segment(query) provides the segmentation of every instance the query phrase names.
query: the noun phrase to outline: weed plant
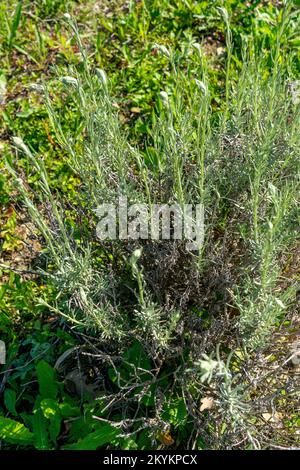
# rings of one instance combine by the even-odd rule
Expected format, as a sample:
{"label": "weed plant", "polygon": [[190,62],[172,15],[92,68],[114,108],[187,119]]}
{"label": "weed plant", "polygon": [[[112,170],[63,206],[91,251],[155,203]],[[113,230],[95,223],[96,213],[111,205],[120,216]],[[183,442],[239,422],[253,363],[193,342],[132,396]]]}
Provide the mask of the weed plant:
{"label": "weed plant", "polygon": [[[296,321],[298,278],[288,274],[288,257],[299,244],[299,105],[290,89],[295,77],[295,56],[283,53],[293,5],[288,1],[277,18],[276,40],[267,54],[263,55],[255,33],[244,41],[241,60],[233,64],[233,41],[229,14],[225,8],[218,9],[225,25],[226,61],[223,92],[219,103],[214,99],[205,51],[196,40],[189,40],[180,50],[157,44],[154,49],[167,61],[170,77],[169,88],[160,90],[147,137],[141,146],[131,142],[121,123],[112,96],[112,85],[105,71],[95,66],[83,44],[76,22],[66,13],[64,20],[82,56],[79,64],[70,66],[63,77],[58,73],[53,82],[42,81],[32,92],[42,96],[57,141],[74,176],[80,181],[75,210],[50,187],[48,171],[43,160],[19,135],[12,139],[17,154],[26,157],[35,185],[34,192],[18,172],[18,162],[7,162],[21,201],[42,237],[45,249],[40,256],[38,273],[46,278],[57,294],[53,303],[40,298],[39,303],[60,316],[77,332],[89,338],[85,346],[98,337],[98,353],[93,352],[95,363],[99,360],[109,385],[103,386],[98,397],[97,420],[112,431],[118,448],[144,448],[168,443],[178,447],[185,441],[186,448],[260,448],[297,445],[295,426],[284,415],[283,409],[297,400],[296,378],[285,369],[290,353],[288,344],[282,366],[276,362],[282,353],[272,335]],[[203,204],[205,209],[205,242],[199,252],[188,252],[181,241],[121,240],[102,242],[96,238],[96,207],[105,202],[117,202],[120,195],[127,196],[129,203],[145,202],[151,207],[157,203]],[[66,133],[54,93],[61,94],[77,116],[76,131]],[[81,224],[79,237],[70,221],[70,209],[76,222]],[[67,448],[83,448],[84,438]],[[177,433],[179,441],[174,443],[172,433]]]}

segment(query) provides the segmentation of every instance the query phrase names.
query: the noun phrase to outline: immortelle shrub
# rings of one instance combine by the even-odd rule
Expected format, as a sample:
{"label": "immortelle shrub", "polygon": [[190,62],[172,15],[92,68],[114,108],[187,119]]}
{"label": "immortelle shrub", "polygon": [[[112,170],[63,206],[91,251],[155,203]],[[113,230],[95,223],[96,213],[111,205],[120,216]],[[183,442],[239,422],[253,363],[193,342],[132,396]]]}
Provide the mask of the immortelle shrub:
{"label": "immortelle shrub", "polygon": [[[110,368],[108,373],[116,388],[114,398],[101,391],[105,411],[126,438],[147,434],[155,448],[158,433],[178,432],[186,448],[256,448],[274,445],[296,446],[295,423],[292,418],[296,397],[295,378],[286,367],[290,353],[288,340],[283,350],[278,339],[287,336],[289,322],[296,322],[297,278],[286,275],[289,256],[299,244],[299,105],[291,93],[290,62],[281,53],[279,40],[272,54],[274,63],[270,71],[265,60],[249,43],[235,80],[231,80],[232,45],[228,15],[222,10],[227,28],[227,60],[224,99],[218,110],[213,110],[206,58],[199,44],[193,43],[182,53],[156,45],[157,49],[169,59],[173,82],[172,92],[160,92],[155,118],[143,148],[132,146],[128,140],[110,96],[110,84],[105,72],[92,64],[82,44],[76,23],[67,15],[65,19],[77,41],[82,58],[80,66],[71,66],[65,77],[57,77],[49,87],[45,82],[34,87],[44,98],[57,140],[71,168],[81,181],[75,207],[85,223],[78,240],[70,223],[70,210],[51,189],[42,156],[34,154],[20,137],[13,138],[14,147],[27,157],[32,172],[39,176],[39,190],[34,192],[8,163],[23,203],[43,238],[45,249],[39,271],[57,290],[57,304],[47,306],[79,330],[101,338],[105,352],[101,358]],[[203,247],[197,251],[188,251],[181,240],[98,240],[95,231],[97,220],[95,209],[102,203],[117,203],[120,196],[127,196],[128,203],[163,204],[203,204],[205,211],[205,235]],[[60,113],[56,108],[53,87],[61,92],[76,113],[79,129],[73,135],[65,131]],[[126,418],[115,423],[114,414],[121,411]],[[280,34],[288,17],[282,14]]]}

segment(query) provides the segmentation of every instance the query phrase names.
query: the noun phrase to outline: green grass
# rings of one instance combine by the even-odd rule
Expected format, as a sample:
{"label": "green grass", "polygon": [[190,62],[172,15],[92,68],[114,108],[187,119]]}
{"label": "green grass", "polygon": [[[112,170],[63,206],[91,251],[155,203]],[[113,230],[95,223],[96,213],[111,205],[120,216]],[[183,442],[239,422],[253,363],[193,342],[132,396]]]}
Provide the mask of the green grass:
{"label": "green grass", "polygon": [[[242,2],[234,0],[209,2],[151,0],[138,2],[66,2],[45,0],[41,2],[2,2],[0,10],[2,125],[0,133],[1,169],[1,249],[0,332],[8,347],[7,363],[1,370],[0,438],[4,448],[71,449],[115,448],[130,449],[234,448],[239,441],[241,448],[293,447],[298,446],[296,400],[292,370],[278,367],[269,378],[267,370],[271,364],[278,366],[289,356],[298,321],[296,316],[299,269],[297,258],[299,215],[299,107],[293,103],[289,84],[299,78],[299,12],[296,1],[276,7],[275,2]],[[100,244],[93,235],[96,221],[93,209],[103,200],[117,198],[119,189],[135,202],[203,202],[206,210],[206,233],[204,249],[197,257],[186,254],[181,246],[157,245],[132,243],[125,247],[122,243]],[[214,400],[212,409],[200,409],[207,396]],[[77,25],[62,15],[67,11],[77,19]],[[75,87],[60,77],[77,77]],[[79,362],[88,386],[76,372]],[[159,257],[162,265],[153,271],[153,262]],[[263,418],[273,409],[273,421]],[[99,393],[96,401],[91,386]]]}

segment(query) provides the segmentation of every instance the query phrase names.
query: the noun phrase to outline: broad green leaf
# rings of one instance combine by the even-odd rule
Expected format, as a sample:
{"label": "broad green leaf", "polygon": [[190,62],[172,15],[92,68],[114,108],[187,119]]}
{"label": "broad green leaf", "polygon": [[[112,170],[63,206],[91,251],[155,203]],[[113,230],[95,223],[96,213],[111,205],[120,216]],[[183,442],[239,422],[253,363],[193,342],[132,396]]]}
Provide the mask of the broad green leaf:
{"label": "broad green leaf", "polygon": [[42,398],[51,398],[55,399],[56,397],[58,388],[54,369],[45,361],[43,360],[38,363],[36,367],[40,394]]}
{"label": "broad green leaf", "polygon": [[48,419],[50,419],[57,414],[60,414],[60,411],[58,403],[53,399],[49,398],[46,398],[41,401],[40,405],[43,415]]}
{"label": "broad green leaf", "polygon": [[[130,348],[125,352],[123,357],[125,362],[125,366],[128,371],[135,373],[135,368],[141,368],[147,371],[151,371],[151,365],[150,361],[143,348],[140,342],[135,340]],[[149,380],[149,376],[146,371],[146,373],[140,373],[140,378],[143,378],[145,380]]]}
{"label": "broad green leaf", "polygon": [[49,442],[47,428],[47,421],[43,414],[41,409],[40,408],[35,410],[33,418],[33,422],[34,444],[37,450],[45,450],[49,449]]}
{"label": "broad green leaf", "polygon": [[45,418],[47,418],[50,422],[48,428],[51,440],[55,443],[60,431],[62,418],[60,411],[60,408],[56,401],[52,399],[45,399],[41,401],[40,407]]}
{"label": "broad green leaf", "polygon": [[85,438],[90,433],[93,428],[92,427],[92,418],[89,416],[81,416],[75,420],[71,422],[71,425],[69,433],[69,441],[72,442],[76,442]]}
{"label": "broad green leaf", "polygon": [[63,418],[67,418],[71,417],[80,416],[81,412],[79,407],[75,406],[72,406],[71,404],[64,402],[66,403],[63,403],[59,404],[59,408],[62,416]]}
{"label": "broad green leaf", "polygon": [[107,443],[111,442],[113,438],[115,438],[119,432],[116,428],[112,426],[107,423],[103,423],[100,428],[89,434],[79,442],[65,446],[64,449],[69,450],[95,450]]}
{"label": "broad green leaf", "polygon": [[34,438],[33,434],[26,428],[23,424],[11,419],[0,416],[0,438],[9,442],[18,444],[23,445],[28,445],[32,443]]}
{"label": "broad green leaf", "polygon": [[187,412],[185,403],[183,399],[181,398],[177,398],[179,399],[174,399],[164,405],[163,414],[163,419],[164,419],[169,422],[175,427],[184,425],[187,417]]}
{"label": "broad green leaf", "polygon": [[19,0],[14,13],[13,19],[10,26],[10,33],[8,41],[8,45],[9,49],[11,49],[20,21],[21,17],[22,5],[22,0]]}
{"label": "broad green leaf", "polygon": [[149,431],[148,429],[144,429],[140,434],[137,440],[137,443],[138,449],[143,450],[145,450],[151,448],[151,439],[149,436]]}
{"label": "broad green leaf", "polygon": [[51,439],[54,444],[56,444],[57,438],[59,435],[61,428],[61,420],[62,422],[61,416],[57,415],[50,419],[49,430],[49,434]]}
{"label": "broad green leaf", "polygon": [[121,449],[124,450],[138,450],[138,446],[135,440],[130,438],[124,438],[120,440],[119,444]]}
{"label": "broad green leaf", "polygon": [[16,408],[15,409],[16,401],[16,393],[14,390],[10,389],[6,389],[4,393],[4,402],[6,407],[9,412],[15,416],[17,415]]}

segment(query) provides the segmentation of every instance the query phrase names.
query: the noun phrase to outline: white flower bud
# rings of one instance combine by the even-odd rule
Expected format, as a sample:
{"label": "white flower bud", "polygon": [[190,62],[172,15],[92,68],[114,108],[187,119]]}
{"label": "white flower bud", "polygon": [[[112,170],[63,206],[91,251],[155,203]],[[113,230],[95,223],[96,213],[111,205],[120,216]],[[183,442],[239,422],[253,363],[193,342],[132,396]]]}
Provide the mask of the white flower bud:
{"label": "white flower bud", "polygon": [[29,85],[29,89],[35,91],[40,92],[38,93],[43,93],[44,91],[44,86],[40,84],[36,83],[33,83]]}
{"label": "white flower bud", "polygon": [[104,85],[106,86],[108,81],[107,78],[107,76],[104,70],[102,69],[98,69],[97,67],[96,72],[96,74],[97,76]]}
{"label": "white flower bud", "polygon": [[154,48],[158,49],[162,54],[169,58],[170,58],[170,52],[167,48],[166,46],[157,44],[154,44],[153,47]]}
{"label": "white flower bud", "polygon": [[280,308],[285,309],[286,307],[280,299],[276,298],[275,297],[275,301]]}
{"label": "white flower bud", "polygon": [[142,248],[138,248],[140,249],[137,249],[133,252],[131,257],[131,261],[134,263],[141,257],[142,253]]}
{"label": "white flower bud", "polygon": [[201,45],[198,43],[194,43],[193,42],[192,47],[197,50],[200,56],[202,56],[202,52]]}
{"label": "white flower bud", "polygon": [[165,91],[161,91],[159,94],[159,95],[162,100],[164,104],[168,104],[169,103],[169,99],[168,95]]}
{"label": "white flower bud", "polygon": [[4,76],[0,76],[0,105],[4,105],[6,100],[6,80]]}
{"label": "white flower bud", "polygon": [[204,83],[204,82],[201,81],[197,79],[195,79],[195,82],[198,88],[202,91],[205,96],[206,96],[208,92],[207,87]]}
{"label": "white flower bud", "polygon": [[12,138],[13,144],[20,149],[26,152],[27,151],[27,147],[24,142],[22,138],[15,136],[13,137]]}
{"label": "white flower bud", "polygon": [[78,82],[76,78],[69,76],[64,76],[66,77],[61,77],[60,80],[61,80],[63,84],[67,85],[71,85],[76,86],[78,85]]}
{"label": "white flower bud", "polygon": [[15,179],[15,183],[20,186],[23,186],[23,182],[21,178],[20,179],[19,177]]}
{"label": "white flower bud", "polygon": [[229,19],[228,11],[223,7],[217,7],[217,10],[219,10],[225,21],[227,23]]}

